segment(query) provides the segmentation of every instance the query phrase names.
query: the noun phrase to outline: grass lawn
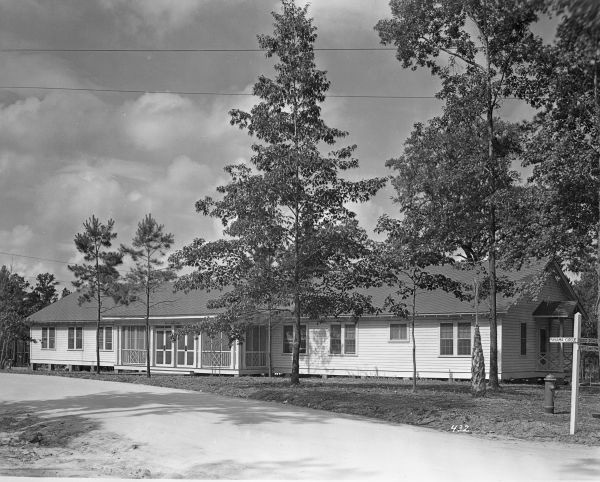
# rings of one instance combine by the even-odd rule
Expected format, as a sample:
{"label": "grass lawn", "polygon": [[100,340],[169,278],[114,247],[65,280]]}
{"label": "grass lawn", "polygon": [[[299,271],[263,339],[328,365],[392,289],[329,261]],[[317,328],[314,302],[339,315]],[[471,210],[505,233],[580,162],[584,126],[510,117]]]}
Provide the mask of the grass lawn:
{"label": "grass lawn", "polygon": [[489,392],[485,398],[472,399],[467,382],[456,382],[420,380],[416,394],[411,391],[411,382],[397,379],[313,378],[302,378],[300,386],[290,386],[288,378],[206,376],[156,375],[149,379],[144,375],[115,374],[108,372],[97,375],[87,372],[38,371],[34,372],[20,372],[41,375],[53,375],[153,385],[214,393],[226,396],[270,401],[368,417],[392,422],[416,425],[443,431],[451,431],[453,426],[468,425],[473,434],[490,438],[513,438],[543,441],[555,441],[600,446],[600,419],[592,417],[592,413],[600,413],[600,386],[581,386],[580,391],[579,418],[577,433],[569,436],[570,388],[565,386],[556,391],[555,414],[546,414],[543,409],[544,391],[543,385],[518,384],[504,384],[499,392]]}

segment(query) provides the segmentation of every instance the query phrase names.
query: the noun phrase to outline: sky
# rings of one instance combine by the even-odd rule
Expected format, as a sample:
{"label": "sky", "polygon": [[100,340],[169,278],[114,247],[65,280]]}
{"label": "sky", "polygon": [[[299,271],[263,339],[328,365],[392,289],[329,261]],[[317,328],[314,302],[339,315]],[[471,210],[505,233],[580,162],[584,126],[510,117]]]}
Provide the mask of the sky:
{"label": "sky", "polygon": [[[197,238],[216,239],[222,232],[219,222],[195,212],[194,201],[216,194],[215,188],[229,181],[223,166],[249,160],[252,138],[229,123],[230,108],[250,109],[257,99],[250,96],[190,95],[194,92],[249,93],[259,74],[272,75],[273,59],[266,59],[264,52],[0,52],[0,262],[31,281],[41,272],[53,272],[62,286],[72,287],[67,264],[82,261],[72,239],[92,213],[104,221],[114,219],[118,243],[130,244],[138,222],[149,212],[175,236],[175,250]],[[256,35],[272,33],[272,11],[280,8],[275,0],[0,0],[0,49],[257,49]],[[323,105],[323,116],[329,125],[350,132],[338,145],[356,144],[360,167],[351,175],[357,178],[389,175],[385,160],[399,156],[414,123],[423,122],[441,112],[442,103],[436,99],[380,99],[328,98]],[[325,70],[331,83],[330,95],[434,96],[439,84],[425,68],[414,71],[402,69],[393,51],[316,51],[318,68]],[[381,46],[373,27],[379,19],[390,17],[388,0],[313,0],[308,10],[318,30],[317,48],[369,48]],[[367,204],[353,206],[361,225],[371,232],[380,214],[397,215],[389,186]],[[514,121],[531,116],[531,110],[520,101],[506,101],[502,114]],[[80,87],[91,91],[68,91],[22,88],[27,87]],[[130,93],[93,92],[93,88],[142,91]]]}

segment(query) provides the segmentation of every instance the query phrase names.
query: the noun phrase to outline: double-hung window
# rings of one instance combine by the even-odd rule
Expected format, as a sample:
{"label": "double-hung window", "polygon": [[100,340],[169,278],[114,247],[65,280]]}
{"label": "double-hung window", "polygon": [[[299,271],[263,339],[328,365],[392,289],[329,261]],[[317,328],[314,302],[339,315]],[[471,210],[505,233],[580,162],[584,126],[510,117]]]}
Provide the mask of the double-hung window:
{"label": "double-hung window", "polygon": [[390,341],[408,341],[408,325],[405,323],[395,323],[390,325]]}
{"label": "double-hung window", "polygon": [[106,326],[104,327],[100,327],[98,335],[98,342],[100,350],[109,351],[113,351],[113,330],[111,326]]}
{"label": "double-hung window", "polygon": [[82,327],[68,327],[68,350],[83,350],[83,331]]}
{"label": "double-hung window", "polygon": [[42,332],[41,349],[55,349],[55,327],[42,327]]}
{"label": "double-hung window", "polygon": [[457,355],[471,355],[471,322],[465,323],[458,323]]}
{"label": "double-hung window", "polygon": [[447,356],[455,354],[453,348],[454,346],[454,337],[453,335],[454,327],[453,323],[440,323],[440,355]]}
{"label": "double-hung window", "polygon": [[353,323],[347,323],[343,324],[330,324],[330,354],[356,354],[356,325]]}
{"label": "double-hung window", "polygon": [[440,324],[440,356],[451,356],[455,355],[460,356],[471,356],[472,338],[472,330],[470,322],[444,322]]}
{"label": "double-hung window", "polygon": [[[293,353],[293,325],[284,325],[283,330],[283,353]],[[301,323],[300,328],[300,348],[299,352],[302,354],[306,354],[306,325]]]}

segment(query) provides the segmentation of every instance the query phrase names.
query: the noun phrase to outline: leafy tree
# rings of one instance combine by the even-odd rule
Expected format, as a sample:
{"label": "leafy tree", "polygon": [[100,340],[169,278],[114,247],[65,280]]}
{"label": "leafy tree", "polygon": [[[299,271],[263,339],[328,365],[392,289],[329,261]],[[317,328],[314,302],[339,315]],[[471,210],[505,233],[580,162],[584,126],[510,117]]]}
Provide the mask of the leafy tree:
{"label": "leafy tree", "polygon": [[532,34],[529,28],[538,18],[537,14],[545,9],[545,0],[449,0],[442,2],[435,0],[390,0],[392,18],[379,21],[375,27],[383,44],[394,44],[397,48],[397,57],[405,68],[427,67],[442,80],[442,90],[438,96],[451,102],[457,109],[478,110],[485,119],[485,143],[487,147],[487,169],[484,176],[479,176],[485,189],[491,192],[484,203],[487,222],[487,255],[491,285],[490,296],[491,334],[490,384],[493,389],[498,388],[497,357],[496,280],[496,244],[498,216],[497,191],[502,189],[504,173],[495,144],[498,132],[495,114],[500,106],[502,97],[512,94],[522,94],[528,87],[527,69],[533,54],[539,50],[541,41]]}
{"label": "leafy tree", "polygon": [[134,265],[126,275],[124,280],[116,294],[115,299],[122,304],[138,303],[144,306],[145,310],[146,369],[147,378],[151,377],[150,365],[149,320],[152,308],[170,300],[153,301],[153,295],[163,284],[176,278],[176,274],[174,270],[168,267],[163,269],[163,259],[166,255],[166,251],[174,244],[174,234],[164,232],[164,225],[159,225],[151,214],[147,214],[139,223],[131,247],[121,245],[121,254],[130,256]]}
{"label": "leafy tree", "polygon": [[25,318],[31,313],[30,306],[28,289],[29,285],[24,278],[6,268],[6,266],[0,267],[0,369],[4,367],[10,355],[12,345],[18,340],[29,340],[29,334],[28,326],[25,322]]}
{"label": "leafy tree", "polygon": [[[580,278],[573,282],[573,287],[579,298],[587,315],[591,315],[595,313],[596,306],[598,295],[598,288],[597,273],[594,266],[590,266],[580,273]],[[597,328],[595,323],[591,319],[585,318],[583,328],[584,336],[597,337]]]}
{"label": "leafy tree", "polygon": [[375,264],[383,283],[395,288],[394,294],[387,297],[383,306],[400,318],[410,316],[411,322],[412,356],[413,368],[413,391],[417,390],[416,342],[415,337],[416,301],[419,292],[440,289],[449,292],[453,292],[458,298],[463,298],[461,284],[446,276],[438,273],[432,272],[432,268],[439,265],[453,263],[453,259],[445,254],[442,250],[435,250],[435,240],[423,238],[420,233],[411,226],[408,219],[400,221],[382,215],[375,230],[380,233],[387,233],[387,240],[372,251],[376,257]]}
{"label": "leafy tree", "polygon": [[[583,0],[563,1],[554,1],[553,10],[559,18],[555,41],[540,54],[532,72],[537,80],[537,90],[528,94],[530,102],[540,111],[529,125],[529,136],[525,152],[525,165],[533,166],[532,184],[529,203],[532,208],[518,232],[523,247],[514,256],[550,256],[559,258],[565,267],[574,272],[586,272],[591,266],[600,273],[600,99],[599,95],[600,25],[600,10],[597,2]],[[596,316],[596,324],[600,327],[599,297],[589,314]]]}
{"label": "leafy tree", "polygon": [[[193,286],[209,291],[224,291],[221,295],[209,301],[207,308],[222,310],[216,317],[203,319],[193,324],[188,324],[178,332],[197,336],[202,333],[212,338],[224,333],[228,336],[230,345],[235,342],[244,343],[246,330],[251,323],[267,324],[268,332],[267,344],[269,348],[268,357],[269,375],[271,375],[272,367],[270,348],[271,333],[274,322],[278,321],[282,312],[280,308],[286,302],[276,278],[276,269],[274,262],[276,247],[270,244],[270,238],[258,233],[254,236],[248,233],[245,239],[223,239],[213,242],[197,239],[190,245],[175,253],[169,260],[177,266],[189,266],[194,268],[194,272],[181,277],[176,284],[177,288],[186,290]],[[246,219],[258,219],[260,212],[255,212]],[[257,206],[255,201],[244,208],[247,214],[248,206]],[[253,195],[254,191],[250,188],[245,194]]]}
{"label": "leafy tree", "polygon": [[57,301],[58,297],[56,287],[58,284],[53,273],[41,273],[36,276],[36,284],[30,294],[31,311],[32,313],[38,311],[47,306]]}
{"label": "leafy tree", "polygon": [[[360,314],[370,307],[369,298],[352,290],[356,286],[367,281],[356,269],[357,261],[368,254],[366,233],[357,224],[354,213],[345,206],[352,202],[365,202],[384,185],[385,179],[373,179],[354,182],[340,177],[338,173],[357,167],[359,162],[352,157],[355,146],[342,147],[327,154],[321,152],[322,147],[331,146],[347,133],[327,126],[321,117],[321,104],[329,87],[325,72],[316,68],[313,44],[316,39],[316,30],[307,14],[307,7],[300,8],[291,0],[283,0],[281,13],[273,13],[275,21],[273,35],[258,35],[259,47],[266,50],[267,58],[278,57],[273,78],[260,76],[252,91],[261,100],[248,112],[233,109],[230,121],[256,138],[250,163],[252,167],[242,164],[226,167],[231,179],[228,184],[217,189],[224,197],[217,201],[207,198],[196,203],[197,211],[221,220],[231,243],[213,244],[203,252],[222,249],[213,256],[225,258],[231,273],[238,271],[240,279],[249,280],[254,276],[248,271],[256,268],[261,257],[253,252],[264,246],[274,251],[269,259],[273,278],[278,284],[276,298],[292,309],[294,320],[291,383],[299,384],[300,321],[302,317],[334,316],[342,312]],[[249,297],[252,303],[264,304],[264,289]],[[194,276],[190,276],[188,286],[194,287]],[[221,271],[217,271],[213,277],[219,278]]]}
{"label": "leafy tree", "polygon": [[96,372],[100,373],[100,359],[99,332],[102,312],[106,310],[104,302],[113,296],[116,282],[119,276],[116,266],[122,264],[122,254],[116,251],[108,251],[117,235],[114,231],[114,221],[110,218],[105,225],[93,215],[83,223],[84,229],[82,233],[77,233],[74,239],[75,245],[78,251],[83,254],[84,263],[67,266],[77,279],[72,284],[77,288],[82,288],[79,298],[79,304],[95,301],[97,308],[96,345]]}
{"label": "leafy tree", "polygon": [[71,294],[71,291],[66,287],[64,287],[61,293],[61,299]]}

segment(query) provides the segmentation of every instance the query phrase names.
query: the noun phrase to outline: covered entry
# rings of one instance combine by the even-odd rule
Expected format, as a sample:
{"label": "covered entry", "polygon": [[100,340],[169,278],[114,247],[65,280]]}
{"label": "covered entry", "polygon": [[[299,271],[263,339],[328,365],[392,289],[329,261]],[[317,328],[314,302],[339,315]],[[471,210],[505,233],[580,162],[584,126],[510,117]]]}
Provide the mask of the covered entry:
{"label": "covered entry", "polygon": [[573,344],[569,343],[550,343],[549,338],[554,337],[572,337],[574,315],[578,310],[578,303],[574,301],[542,301],[533,314],[536,332],[536,370],[546,373],[552,373],[561,377],[571,373]]}

